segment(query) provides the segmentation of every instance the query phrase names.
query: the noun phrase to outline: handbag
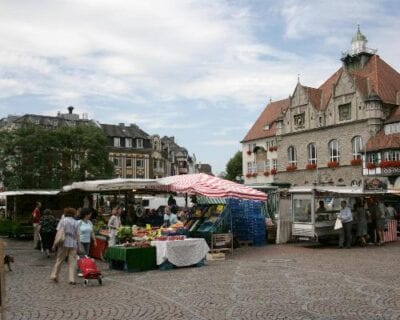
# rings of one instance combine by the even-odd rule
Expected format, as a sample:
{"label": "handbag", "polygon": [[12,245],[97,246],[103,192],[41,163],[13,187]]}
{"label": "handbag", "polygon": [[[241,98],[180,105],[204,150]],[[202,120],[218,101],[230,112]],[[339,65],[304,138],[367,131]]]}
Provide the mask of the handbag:
{"label": "handbag", "polygon": [[343,226],[341,219],[337,218],[335,222],[334,229],[334,230],[338,230],[344,227]]}
{"label": "handbag", "polygon": [[60,246],[64,243],[65,237],[65,233],[63,228],[61,228],[57,231],[53,245],[53,249],[54,249],[59,246]]}

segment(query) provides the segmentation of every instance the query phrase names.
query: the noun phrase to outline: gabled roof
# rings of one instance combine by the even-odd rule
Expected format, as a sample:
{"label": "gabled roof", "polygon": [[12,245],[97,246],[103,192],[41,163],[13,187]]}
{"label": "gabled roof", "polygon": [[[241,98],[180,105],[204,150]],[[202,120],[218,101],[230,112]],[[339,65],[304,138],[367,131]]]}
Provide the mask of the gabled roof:
{"label": "gabled roof", "polygon": [[396,95],[400,90],[400,74],[394,69],[390,66],[377,55],[372,55],[368,62],[362,69],[355,71],[351,71],[350,73],[357,76],[361,77],[365,79],[369,79],[370,90],[375,92],[381,99],[385,103],[392,104],[396,104]]}
{"label": "gabled roof", "polygon": [[343,68],[340,68],[323,83],[319,88],[320,91],[321,89],[321,103],[318,109],[322,111],[326,110],[332,95],[332,89],[334,84],[336,84],[341,75],[343,71]]}
{"label": "gabled roof", "polygon": [[400,133],[389,134],[387,135],[383,132],[385,131],[380,131],[377,135],[369,139],[366,145],[366,150],[367,152],[380,150],[387,149],[396,149],[400,148]]}
{"label": "gabled roof", "polygon": [[[289,98],[269,103],[256,121],[248,132],[244,138],[242,142],[244,142],[262,138],[271,137],[275,136],[276,132],[276,120],[280,114],[286,111],[289,105]],[[269,125],[269,129],[265,130],[266,125]]]}
{"label": "gabled roof", "polygon": [[106,135],[110,137],[124,137],[135,138],[150,139],[150,137],[147,133],[140,129],[137,125],[133,124],[129,126],[121,125],[101,124],[101,126]]}
{"label": "gabled roof", "polygon": [[[396,97],[400,90],[400,73],[390,66],[377,55],[373,54],[363,68],[359,70],[352,70],[344,71],[343,67],[340,68],[332,75],[318,88],[302,86],[306,91],[312,106],[317,110],[324,111],[326,110],[331,99],[334,85],[336,85],[343,72],[347,72],[354,80],[357,89],[365,100],[372,95],[381,99],[383,103],[397,105]],[[242,142],[254,140],[262,138],[274,136],[276,132],[276,125],[274,121],[282,111],[286,111],[289,104],[289,98],[268,104],[264,110],[246,135]],[[391,122],[400,121],[400,110],[390,116]],[[263,130],[268,123],[270,126],[269,130]]]}

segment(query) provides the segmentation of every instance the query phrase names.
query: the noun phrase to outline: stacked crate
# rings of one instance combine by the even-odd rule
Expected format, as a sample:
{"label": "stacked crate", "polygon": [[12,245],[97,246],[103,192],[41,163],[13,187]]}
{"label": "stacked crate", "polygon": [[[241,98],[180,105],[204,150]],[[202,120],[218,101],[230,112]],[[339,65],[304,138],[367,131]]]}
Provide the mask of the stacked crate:
{"label": "stacked crate", "polygon": [[235,237],[240,242],[250,242],[254,245],[266,245],[266,233],[265,220],[261,210],[261,201],[256,201],[233,199],[228,199],[227,203],[231,211],[233,232]]}

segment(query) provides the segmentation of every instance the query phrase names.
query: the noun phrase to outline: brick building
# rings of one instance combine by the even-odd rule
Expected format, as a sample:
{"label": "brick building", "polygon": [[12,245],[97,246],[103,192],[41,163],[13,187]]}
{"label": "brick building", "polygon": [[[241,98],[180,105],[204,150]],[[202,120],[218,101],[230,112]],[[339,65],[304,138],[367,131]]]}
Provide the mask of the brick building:
{"label": "brick building", "polygon": [[[343,65],[318,88],[307,87],[298,82],[292,94],[286,99],[269,103],[242,141],[243,159],[243,170],[246,185],[288,183],[295,185],[327,184],[334,185],[361,185],[364,175],[383,175],[380,166],[381,160],[387,160],[400,161],[400,74],[377,55],[375,50],[367,48],[367,38],[358,30],[352,39],[352,48],[341,57]],[[396,178],[395,169],[385,175],[390,176],[391,184],[395,183]],[[377,167],[372,171],[366,167],[372,167],[371,162]]]}

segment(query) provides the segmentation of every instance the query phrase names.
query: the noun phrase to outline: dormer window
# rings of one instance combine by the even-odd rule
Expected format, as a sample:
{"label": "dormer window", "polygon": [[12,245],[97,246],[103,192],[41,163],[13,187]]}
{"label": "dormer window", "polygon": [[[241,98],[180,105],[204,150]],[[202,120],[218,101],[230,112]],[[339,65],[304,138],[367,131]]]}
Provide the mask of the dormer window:
{"label": "dormer window", "polygon": [[264,127],[264,130],[269,130],[270,129],[270,125],[268,124],[267,123]]}
{"label": "dormer window", "polygon": [[130,138],[126,138],[125,141],[125,146],[128,148],[132,148],[132,139]]}
{"label": "dormer window", "polygon": [[113,143],[114,147],[120,147],[121,145],[120,137],[114,137],[113,139]]}
{"label": "dormer window", "polygon": [[384,130],[385,130],[385,134],[387,135],[389,134],[400,133],[400,123],[393,123],[385,125]]}
{"label": "dormer window", "polygon": [[143,149],[143,139],[137,139],[136,141],[136,145],[137,149]]}

